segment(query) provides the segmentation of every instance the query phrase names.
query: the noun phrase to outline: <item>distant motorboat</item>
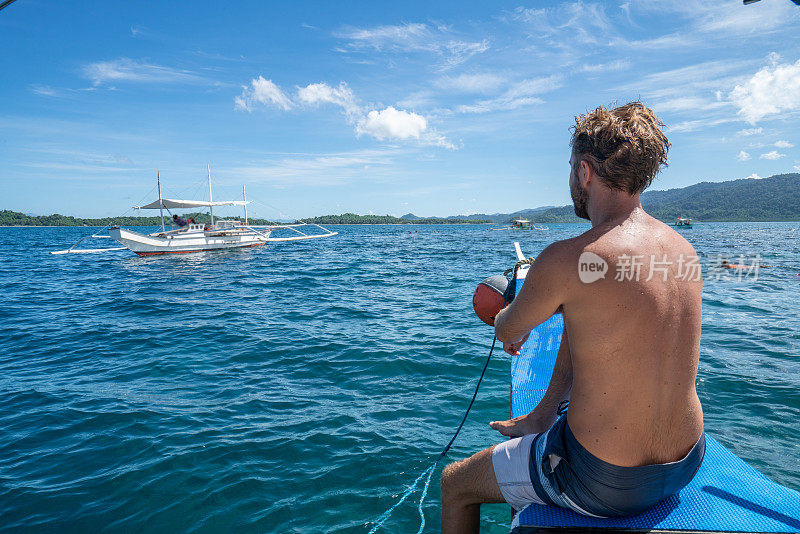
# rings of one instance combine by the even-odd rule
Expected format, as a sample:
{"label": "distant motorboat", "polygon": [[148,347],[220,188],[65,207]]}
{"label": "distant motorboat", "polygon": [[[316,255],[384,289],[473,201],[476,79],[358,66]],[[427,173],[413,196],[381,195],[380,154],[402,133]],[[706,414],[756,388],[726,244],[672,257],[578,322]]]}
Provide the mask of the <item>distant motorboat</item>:
{"label": "distant motorboat", "polygon": [[693,227],[693,223],[692,219],[688,218],[679,217],[674,224],[675,227],[684,228],[691,228]]}

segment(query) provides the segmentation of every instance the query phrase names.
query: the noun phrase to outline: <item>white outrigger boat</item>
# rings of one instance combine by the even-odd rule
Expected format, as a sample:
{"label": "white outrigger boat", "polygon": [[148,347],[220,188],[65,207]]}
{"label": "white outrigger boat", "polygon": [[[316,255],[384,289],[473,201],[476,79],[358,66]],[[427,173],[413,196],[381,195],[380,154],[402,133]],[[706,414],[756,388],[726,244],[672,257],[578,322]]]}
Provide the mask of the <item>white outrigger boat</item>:
{"label": "white outrigger boat", "polygon": [[[186,200],[162,198],[160,176],[158,175],[158,199],[144,206],[134,206],[135,209],[159,209],[161,225],[160,231],[146,234],[115,226],[108,228],[109,235],[105,236],[92,234],[81,239],[68,249],[50,252],[53,254],[84,253],[95,253],[128,249],[140,256],[197,252],[223,249],[253,247],[272,242],[280,242],[316,239],[334,236],[339,232],[333,232],[317,224],[303,223],[280,225],[249,225],[247,207],[252,202],[246,200],[246,194],[243,185],[243,200],[214,201],[211,190],[211,180],[209,167],[209,200]],[[208,207],[210,211],[211,221],[209,225],[195,223],[191,221],[183,226],[167,230],[165,225],[164,210],[201,208]],[[242,206],[244,210],[244,222],[235,219],[227,220],[215,220],[213,210],[215,206]],[[124,247],[77,249],[77,245],[89,238],[113,238]],[[276,230],[286,230],[295,233],[284,237],[271,237]],[[316,227],[324,233],[304,233],[299,227]]]}

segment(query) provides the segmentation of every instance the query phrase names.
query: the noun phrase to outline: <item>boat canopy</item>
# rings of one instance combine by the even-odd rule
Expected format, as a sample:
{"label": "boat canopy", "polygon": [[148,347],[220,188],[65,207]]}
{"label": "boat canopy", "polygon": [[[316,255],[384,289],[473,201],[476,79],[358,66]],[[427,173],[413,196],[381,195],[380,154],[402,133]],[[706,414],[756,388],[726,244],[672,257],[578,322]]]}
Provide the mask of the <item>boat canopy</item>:
{"label": "boat canopy", "polygon": [[142,206],[134,206],[135,209],[158,209],[162,207],[170,209],[187,208],[196,208],[218,206],[243,206],[251,203],[253,201],[232,200],[234,201],[218,201],[190,200],[168,199],[161,199]]}

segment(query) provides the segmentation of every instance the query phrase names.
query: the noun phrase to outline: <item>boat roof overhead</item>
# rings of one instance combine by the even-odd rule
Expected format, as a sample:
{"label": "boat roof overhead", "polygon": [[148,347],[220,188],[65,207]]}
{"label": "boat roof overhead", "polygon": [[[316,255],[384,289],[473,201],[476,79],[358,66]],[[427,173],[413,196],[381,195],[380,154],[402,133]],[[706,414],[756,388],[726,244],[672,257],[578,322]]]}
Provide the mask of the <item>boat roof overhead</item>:
{"label": "boat roof overhead", "polygon": [[134,206],[135,209],[158,209],[162,207],[170,209],[187,208],[193,208],[219,206],[243,206],[251,203],[252,201],[233,200],[231,201],[218,201],[190,200],[168,199],[162,199],[161,201],[157,200],[142,206]]}

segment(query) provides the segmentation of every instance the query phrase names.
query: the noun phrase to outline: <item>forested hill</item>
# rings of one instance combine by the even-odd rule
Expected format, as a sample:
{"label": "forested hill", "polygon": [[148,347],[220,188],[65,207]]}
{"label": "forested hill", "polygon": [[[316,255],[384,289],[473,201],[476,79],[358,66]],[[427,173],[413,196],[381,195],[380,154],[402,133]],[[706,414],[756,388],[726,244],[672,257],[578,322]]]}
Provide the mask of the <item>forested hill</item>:
{"label": "forested hill", "polygon": [[[6,210],[0,210],[0,226],[82,226],[101,227],[113,224],[124,226],[160,226],[160,220],[159,216],[151,217],[136,217],[132,216],[101,218],[79,218],[57,214],[40,216],[32,215]],[[206,213],[189,213],[180,215],[185,219],[192,217],[199,223],[206,224],[210,223],[210,215]],[[250,218],[248,223],[262,225],[275,224],[267,220]],[[226,219],[242,220],[242,217],[226,217]],[[165,222],[169,223],[171,218],[165,216]]]}
{"label": "forested hill", "polygon": [[[790,173],[759,179],[743,179],[721,182],[703,182],[686,187],[661,191],[647,191],[642,194],[642,204],[646,211],[657,218],[670,222],[680,217],[687,217],[699,221],[800,221],[800,173]],[[528,218],[537,223],[568,222],[581,221],[574,214],[573,207],[570,205],[532,213]],[[510,213],[506,220],[512,218]]]}
{"label": "forested hill", "polygon": [[646,210],[655,217],[670,220],[682,216],[704,221],[800,221],[800,173],[778,175],[761,179],[742,179],[724,182],[704,182],[683,188],[660,191],[645,192],[642,196],[642,203]]}

